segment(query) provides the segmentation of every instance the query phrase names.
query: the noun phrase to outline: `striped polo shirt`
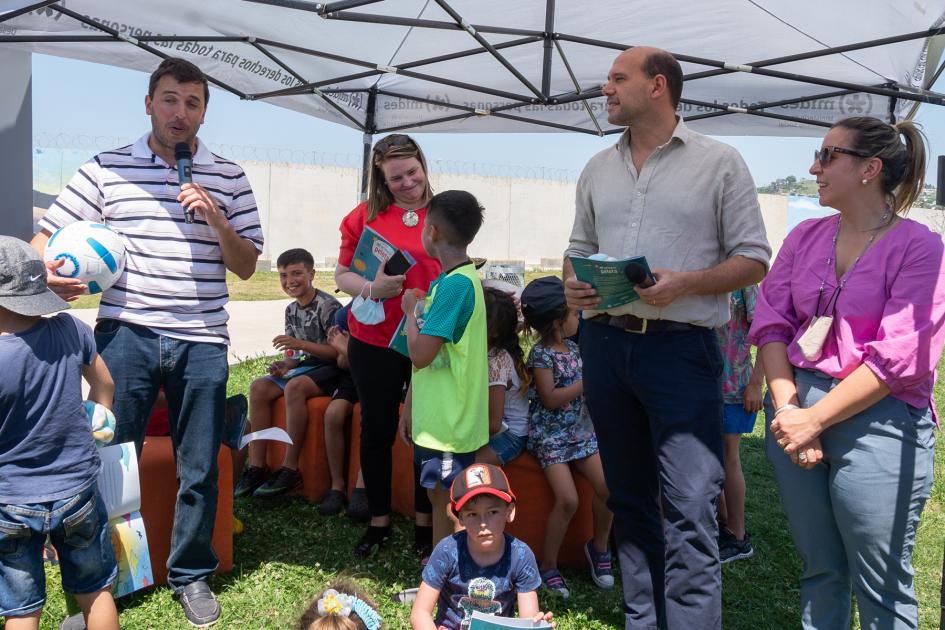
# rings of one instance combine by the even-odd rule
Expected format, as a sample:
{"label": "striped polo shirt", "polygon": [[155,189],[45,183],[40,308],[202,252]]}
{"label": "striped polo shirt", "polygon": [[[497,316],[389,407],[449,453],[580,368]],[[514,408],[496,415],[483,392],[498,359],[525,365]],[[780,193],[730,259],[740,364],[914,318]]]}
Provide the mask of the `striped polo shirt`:
{"label": "striped polo shirt", "polygon": [[[184,209],[177,199],[180,189],[177,169],[155,154],[148,145],[149,132],[131,145],[98,154],[81,167],[38,224],[50,232],[78,220],[102,222],[122,236],[127,252],[126,267],[116,283],[103,293],[97,319],[114,319],[147,327],[159,334],[190,341],[230,344],[226,327],[228,316],[224,306],[228,300],[224,263],[216,232],[197,214],[192,225],[185,222]],[[263,235],[253,194],[248,179],[239,165],[212,154],[200,140],[193,160],[193,179],[209,192],[238,234],[253,243],[259,253],[263,248]]]}

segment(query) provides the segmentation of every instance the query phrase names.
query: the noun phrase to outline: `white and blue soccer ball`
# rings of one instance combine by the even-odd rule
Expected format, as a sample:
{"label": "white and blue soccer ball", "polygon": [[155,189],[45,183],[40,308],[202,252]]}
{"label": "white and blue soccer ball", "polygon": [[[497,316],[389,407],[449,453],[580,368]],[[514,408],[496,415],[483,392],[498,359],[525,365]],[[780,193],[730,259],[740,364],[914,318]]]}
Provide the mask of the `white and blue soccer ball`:
{"label": "white and blue soccer ball", "polygon": [[115,283],[124,270],[126,256],[125,247],[121,236],[103,224],[87,221],[78,221],[61,228],[52,234],[46,245],[44,258],[47,262],[52,261],[65,260],[64,264],[55,271],[58,276],[78,279],[88,286],[88,293],[94,294],[103,292]]}

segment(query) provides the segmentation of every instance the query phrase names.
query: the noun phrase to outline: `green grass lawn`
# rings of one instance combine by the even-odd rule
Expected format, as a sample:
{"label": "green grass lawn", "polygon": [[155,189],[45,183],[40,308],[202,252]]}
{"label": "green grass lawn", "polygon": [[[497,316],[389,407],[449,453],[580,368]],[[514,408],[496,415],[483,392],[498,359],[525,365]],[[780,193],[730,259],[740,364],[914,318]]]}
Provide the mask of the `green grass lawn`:
{"label": "green grass lawn", "polygon": [[[405,519],[396,517],[393,543],[369,561],[355,558],[351,551],[363,528],[342,517],[325,518],[300,497],[265,503],[238,499],[234,512],[245,524],[245,532],[235,537],[235,569],[230,573],[210,580],[223,606],[223,617],[217,627],[231,629],[289,629],[308,600],[334,576],[343,573],[354,575],[378,603],[389,629],[409,628],[409,609],[392,602],[392,595],[419,582],[419,564],[409,551],[412,540],[412,525]],[[754,539],[755,557],[723,567],[723,628],[739,630],[798,628],[798,577],[801,565],[791,540],[772,474],[763,454],[761,422],[757,423],[755,432],[743,440],[742,459],[748,490],[747,522]],[[940,440],[936,454],[936,475],[932,496],[923,514],[915,552],[916,582],[921,608],[921,628],[938,628],[943,539],[945,535],[945,485],[942,480],[945,449]],[[541,606],[554,612],[561,630],[595,630],[623,627],[620,598],[616,591],[606,592],[596,589],[583,571],[563,571],[572,588],[572,596],[566,603],[543,594]],[[121,602],[121,624],[124,629],[187,628],[181,612],[166,588],[157,588]],[[41,628],[54,629],[65,611],[56,567],[47,570],[50,595]],[[269,359],[259,357],[234,367],[230,375],[229,393],[247,393],[250,381],[262,372]],[[936,396],[942,401],[942,378]],[[519,489],[519,497],[528,496]]]}

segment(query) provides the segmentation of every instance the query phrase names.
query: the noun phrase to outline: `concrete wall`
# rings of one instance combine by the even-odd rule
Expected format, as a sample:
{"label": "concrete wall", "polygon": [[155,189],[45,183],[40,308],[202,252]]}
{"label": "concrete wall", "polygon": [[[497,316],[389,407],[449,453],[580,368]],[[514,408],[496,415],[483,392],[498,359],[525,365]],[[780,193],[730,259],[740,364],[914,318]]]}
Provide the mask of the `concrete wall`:
{"label": "concrete wall", "polygon": [[[567,245],[573,219],[575,182],[433,173],[430,180],[435,190],[464,189],[474,194],[486,210],[485,224],[470,249],[472,255],[485,257],[493,261],[524,261],[527,266],[559,266],[562,253]],[[294,247],[304,247],[310,250],[320,266],[334,267],[340,243],[339,222],[358,202],[359,170],[339,167],[251,162],[242,162],[255,191],[266,236],[266,248],[262,258],[271,262],[284,250]],[[760,194],[763,216],[772,246],[776,251],[787,232],[787,197]]]}

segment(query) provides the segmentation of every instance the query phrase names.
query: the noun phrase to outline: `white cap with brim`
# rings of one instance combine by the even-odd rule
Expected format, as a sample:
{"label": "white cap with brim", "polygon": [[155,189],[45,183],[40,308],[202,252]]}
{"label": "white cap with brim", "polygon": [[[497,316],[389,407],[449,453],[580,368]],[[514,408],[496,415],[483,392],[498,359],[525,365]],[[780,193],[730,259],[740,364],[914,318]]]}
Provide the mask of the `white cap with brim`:
{"label": "white cap with brim", "polygon": [[69,304],[50,290],[47,284],[47,270],[38,253],[30,245],[19,239],[7,236],[0,236],[0,306],[15,313],[26,316],[40,316],[60,311],[69,308]]}

